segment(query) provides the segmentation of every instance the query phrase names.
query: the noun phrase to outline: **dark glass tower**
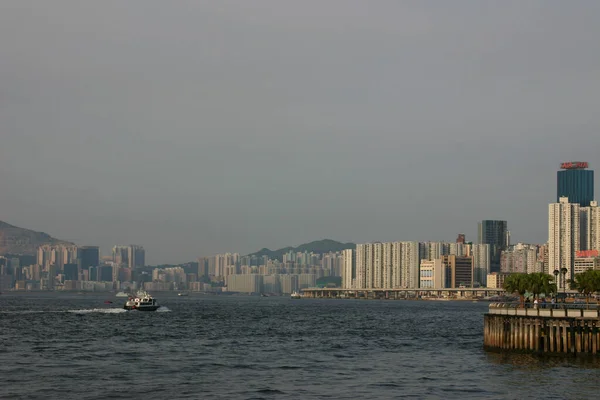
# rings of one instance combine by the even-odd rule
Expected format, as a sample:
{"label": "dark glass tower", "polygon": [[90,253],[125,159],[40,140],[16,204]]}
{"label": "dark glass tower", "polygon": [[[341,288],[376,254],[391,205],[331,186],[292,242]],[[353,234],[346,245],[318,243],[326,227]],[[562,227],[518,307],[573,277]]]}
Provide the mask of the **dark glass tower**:
{"label": "dark glass tower", "polygon": [[83,270],[89,269],[91,267],[97,267],[99,264],[99,248],[96,246],[83,246],[78,248],[78,267]]}
{"label": "dark glass tower", "polygon": [[500,272],[500,267],[501,251],[507,249],[508,245],[507,222],[500,220],[484,220],[478,224],[478,244],[490,244],[490,268],[491,272]]}
{"label": "dark glass tower", "polygon": [[587,162],[569,162],[561,164],[562,170],[557,172],[557,197],[556,201],[559,202],[559,197],[568,197],[570,203],[576,203],[583,207],[588,207],[594,199],[594,177],[593,170],[587,170]]}

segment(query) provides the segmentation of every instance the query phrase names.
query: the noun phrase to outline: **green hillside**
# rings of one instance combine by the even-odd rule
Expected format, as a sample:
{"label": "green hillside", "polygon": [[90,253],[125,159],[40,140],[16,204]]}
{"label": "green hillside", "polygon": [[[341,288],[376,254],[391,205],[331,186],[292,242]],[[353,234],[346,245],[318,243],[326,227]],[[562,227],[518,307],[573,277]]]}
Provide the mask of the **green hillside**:
{"label": "green hillside", "polygon": [[316,254],[321,254],[340,251],[347,249],[355,249],[357,244],[351,243],[343,243],[329,239],[324,239],[322,240],[314,241],[309,243],[303,244],[297,247],[287,247],[276,250],[272,250],[265,248],[262,249],[257,252],[251,254],[248,256],[267,256],[271,259],[277,259],[281,261],[283,260],[283,255],[290,251],[295,252],[312,252]]}

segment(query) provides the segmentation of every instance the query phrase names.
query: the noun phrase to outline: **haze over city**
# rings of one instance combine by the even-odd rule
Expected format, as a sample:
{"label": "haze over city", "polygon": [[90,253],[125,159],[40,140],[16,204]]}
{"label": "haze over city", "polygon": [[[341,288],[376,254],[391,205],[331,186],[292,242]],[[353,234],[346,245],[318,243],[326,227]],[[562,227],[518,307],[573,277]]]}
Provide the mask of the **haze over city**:
{"label": "haze over city", "polygon": [[248,253],[264,247],[277,248],[323,238],[357,242],[407,240],[454,240],[460,231],[475,242],[478,220],[506,219],[514,242],[545,243],[548,237],[548,203],[556,201],[556,173],[562,161],[588,161],[591,169],[600,169],[596,151],[600,146],[600,64],[598,2],[519,1],[487,2],[464,1],[442,2],[282,1],[218,2],[105,1],[92,3],[66,1],[38,2],[8,0],[0,2],[0,220],[84,245],[99,245],[105,255],[115,244],[138,243],[147,249],[147,263],[182,262],[224,251]]}

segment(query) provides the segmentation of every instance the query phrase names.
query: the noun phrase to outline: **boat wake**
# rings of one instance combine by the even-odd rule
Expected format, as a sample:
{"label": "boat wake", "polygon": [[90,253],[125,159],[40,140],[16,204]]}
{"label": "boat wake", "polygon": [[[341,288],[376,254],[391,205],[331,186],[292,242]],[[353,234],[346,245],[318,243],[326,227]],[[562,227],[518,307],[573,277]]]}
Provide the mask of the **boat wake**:
{"label": "boat wake", "polygon": [[33,314],[52,313],[60,313],[65,311],[40,310],[9,310],[7,311],[0,311],[0,314]]}
{"label": "boat wake", "polygon": [[[126,313],[131,311],[121,308],[96,308],[92,309],[70,310],[67,312],[78,314],[104,313],[107,314],[117,314]],[[171,312],[170,308],[162,306],[154,312]]]}
{"label": "boat wake", "polygon": [[127,312],[128,311],[122,308],[95,308],[93,309],[72,310],[68,310],[68,312],[73,313],[80,314],[99,313],[114,314],[118,314]]}

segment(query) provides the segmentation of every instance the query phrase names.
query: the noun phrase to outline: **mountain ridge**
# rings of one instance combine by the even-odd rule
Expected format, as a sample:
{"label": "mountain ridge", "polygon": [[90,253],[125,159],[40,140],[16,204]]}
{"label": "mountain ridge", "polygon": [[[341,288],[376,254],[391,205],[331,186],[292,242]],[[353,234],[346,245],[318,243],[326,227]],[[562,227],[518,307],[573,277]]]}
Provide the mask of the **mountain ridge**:
{"label": "mountain ridge", "polygon": [[277,259],[282,262],[283,258],[283,255],[290,251],[295,252],[312,252],[316,254],[321,254],[340,251],[347,249],[356,249],[356,243],[344,243],[329,239],[323,239],[303,244],[296,247],[289,246],[275,250],[271,250],[267,248],[264,248],[254,253],[249,254],[248,256],[256,256],[260,257],[265,255],[272,259]]}
{"label": "mountain ridge", "polygon": [[38,247],[45,244],[57,245],[61,244],[68,245],[73,245],[73,243],[57,239],[44,232],[41,232],[19,227],[0,220],[0,255],[6,254],[35,255]]}

